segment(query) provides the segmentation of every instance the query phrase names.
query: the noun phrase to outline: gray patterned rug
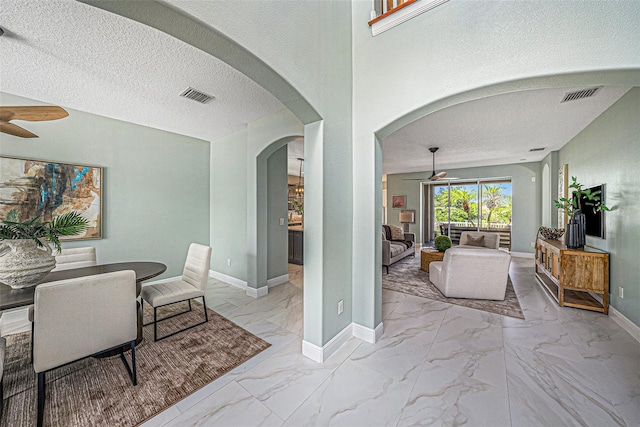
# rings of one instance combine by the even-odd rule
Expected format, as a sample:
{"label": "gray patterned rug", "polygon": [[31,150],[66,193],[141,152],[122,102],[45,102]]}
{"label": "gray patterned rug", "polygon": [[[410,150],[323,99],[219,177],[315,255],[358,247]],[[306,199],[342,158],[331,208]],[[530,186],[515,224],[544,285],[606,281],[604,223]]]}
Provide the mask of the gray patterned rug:
{"label": "gray patterned rug", "polygon": [[386,289],[412,295],[463,306],[520,319],[524,319],[524,315],[512,285],[511,278],[508,279],[506,294],[504,301],[479,300],[475,299],[446,298],[430,281],[428,273],[420,269],[420,257],[418,253],[415,258],[406,258],[390,266],[388,275],[383,272],[382,281],[382,287]]}
{"label": "gray patterned rug", "polygon": [[[270,346],[270,344],[209,309],[209,322],[161,341],[153,342],[153,326],[143,327],[144,341],[136,349],[138,385],[133,387],[124,366],[118,356],[102,359],[89,358],[50,371],[47,375],[47,383],[44,422],[45,426],[136,426],[216,379]],[[34,425],[36,416],[36,376],[29,360],[30,331],[7,336],[7,357],[4,374],[4,412],[0,420],[0,427],[25,427]],[[161,336],[202,320],[202,306],[195,301],[193,311],[161,323],[157,333]],[[164,307],[159,313],[159,317],[186,310],[186,302]],[[149,322],[153,315],[149,305],[145,304],[145,319]]]}

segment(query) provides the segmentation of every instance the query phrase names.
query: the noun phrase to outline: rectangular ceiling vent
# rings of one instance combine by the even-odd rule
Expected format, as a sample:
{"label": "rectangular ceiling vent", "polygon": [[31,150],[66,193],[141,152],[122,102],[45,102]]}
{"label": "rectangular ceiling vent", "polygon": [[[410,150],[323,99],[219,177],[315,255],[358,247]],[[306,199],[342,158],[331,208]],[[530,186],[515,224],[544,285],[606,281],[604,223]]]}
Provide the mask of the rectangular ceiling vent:
{"label": "rectangular ceiling vent", "polygon": [[528,151],[530,152],[544,151],[546,149],[543,147],[539,148],[533,148]]}
{"label": "rectangular ceiling vent", "polygon": [[573,92],[567,93],[565,95],[561,102],[562,103],[570,101],[573,101],[590,97],[594,96],[602,87],[594,87],[596,88],[591,88]]}
{"label": "rectangular ceiling vent", "polygon": [[193,100],[200,103],[205,104],[214,99],[216,99],[212,96],[197,90],[190,87],[183,92],[180,96]]}

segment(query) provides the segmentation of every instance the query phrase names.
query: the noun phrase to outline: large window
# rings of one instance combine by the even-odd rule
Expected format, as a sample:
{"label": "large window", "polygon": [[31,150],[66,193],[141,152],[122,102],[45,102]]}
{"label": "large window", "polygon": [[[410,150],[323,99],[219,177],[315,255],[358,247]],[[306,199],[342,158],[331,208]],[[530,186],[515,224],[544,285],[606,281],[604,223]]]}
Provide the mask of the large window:
{"label": "large window", "polygon": [[458,243],[461,231],[489,231],[501,234],[501,247],[510,247],[512,200],[511,181],[507,179],[497,180],[476,180],[472,181],[431,184],[425,193],[430,199],[426,205],[431,207],[427,227],[431,232],[431,238],[442,234],[450,236],[453,242]]}

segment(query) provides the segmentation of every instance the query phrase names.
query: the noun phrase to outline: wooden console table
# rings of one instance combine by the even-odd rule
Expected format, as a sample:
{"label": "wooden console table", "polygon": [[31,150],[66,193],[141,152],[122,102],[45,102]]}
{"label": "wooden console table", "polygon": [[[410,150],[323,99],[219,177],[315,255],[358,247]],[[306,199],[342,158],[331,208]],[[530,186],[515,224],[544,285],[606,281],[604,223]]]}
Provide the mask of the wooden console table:
{"label": "wooden console table", "polygon": [[[560,305],[601,312],[608,315],[609,301],[609,257],[607,252],[585,246],[585,249],[568,249],[561,241],[538,238],[536,243],[535,270],[536,278]],[[589,293],[602,294],[602,303],[601,303]]]}
{"label": "wooden console table", "polygon": [[429,272],[429,264],[434,261],[442,261],[444,257],[444,252],[440,252],[436,250],[432,249],[421,249],[421,270]]}

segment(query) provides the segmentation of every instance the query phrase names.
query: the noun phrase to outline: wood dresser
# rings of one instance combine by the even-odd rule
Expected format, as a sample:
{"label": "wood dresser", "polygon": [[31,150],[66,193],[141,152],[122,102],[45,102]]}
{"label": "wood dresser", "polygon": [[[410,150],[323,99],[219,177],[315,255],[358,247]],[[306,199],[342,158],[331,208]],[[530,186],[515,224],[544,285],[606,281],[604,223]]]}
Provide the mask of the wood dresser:
{"label": "wood dresser", "polygon": [[[582,249],[568,249],[561,241],[538,238],[536,243],[535,266],[535,276],[560,305],[601,312],[608,315],[609,301],[609,256],[607,252],[586,246]],[[602,294],[602,303],[601,303],[589,293]]]}

